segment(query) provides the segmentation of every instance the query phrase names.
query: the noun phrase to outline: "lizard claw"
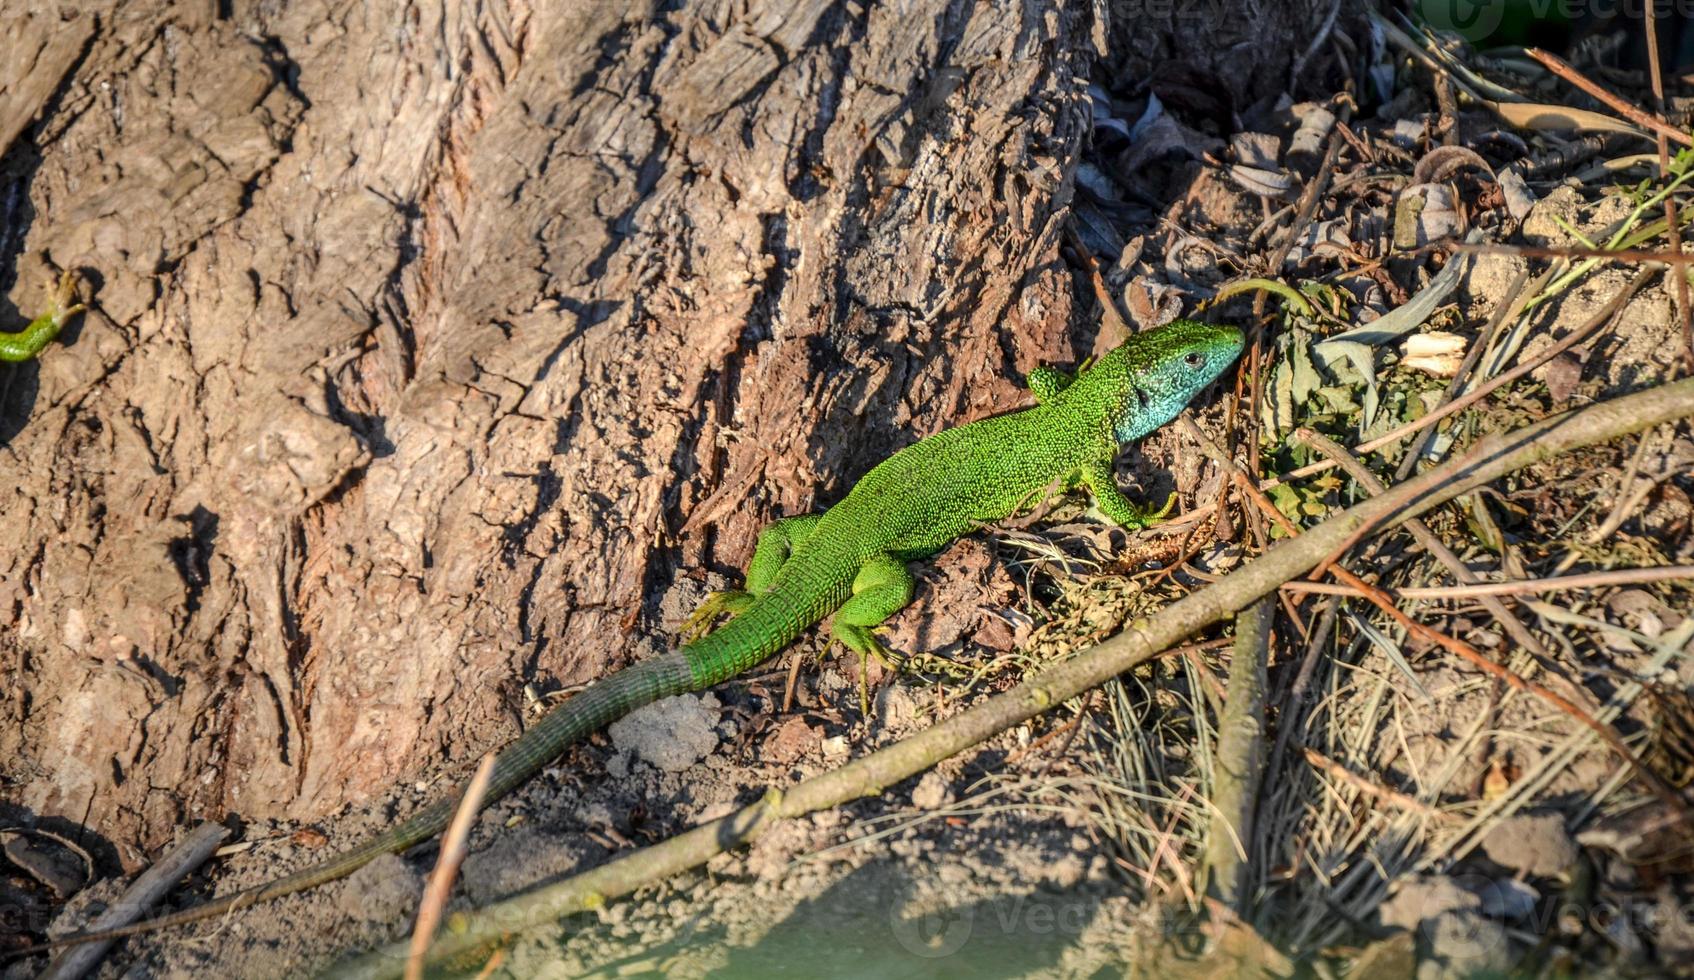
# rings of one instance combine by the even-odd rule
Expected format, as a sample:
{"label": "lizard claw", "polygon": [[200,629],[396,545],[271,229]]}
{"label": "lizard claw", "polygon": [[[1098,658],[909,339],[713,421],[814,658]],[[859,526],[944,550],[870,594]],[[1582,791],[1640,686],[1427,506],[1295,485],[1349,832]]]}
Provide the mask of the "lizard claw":
{"label": "lizard claw", "polygon": [[86,309],[85,304],[70,302],[75,298],[76,278],[72,270],[67,268],[63,272],[51,298],[48,313],[61,323],[69,317]]}
{"label": "lizard claw", "polygon": [[745,609],[754,600],[752,594],[742,590],[721,590],[712,593],[690,614],[677,631],[679,638],[685,643],[695,642],[712,632],[717,618],[724,613],[737,614]]}
{"label": "lizard claw", "polygon": [[76,276],[68,269],[63,272],[56,289],[50,287],[50,298],[46,310],[29,323],[23,330],[16,332],[0,332],[0,361],[18,363],[32,359],[57,336],[66,321],[86,308],[83,304],[75,302]]}
{"label": "lizard claw", "polygon": [[868,678],[868,660],[873,656],[886,668],[895,674],[904,671],[904,664],[900,657],[878,638],[872,628],[837,622],[832,627],[831,631],[834,639],[858,655],[860,663],[859,680],[860,705],[862,714],[869,717]]}

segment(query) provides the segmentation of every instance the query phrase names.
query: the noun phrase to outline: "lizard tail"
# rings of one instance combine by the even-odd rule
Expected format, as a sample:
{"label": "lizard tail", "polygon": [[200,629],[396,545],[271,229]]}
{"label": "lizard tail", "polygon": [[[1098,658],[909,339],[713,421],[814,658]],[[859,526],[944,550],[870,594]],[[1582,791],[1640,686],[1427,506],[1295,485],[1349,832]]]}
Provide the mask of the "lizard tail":
{"label": "lizard tail", "polygon": [[[647,703],[699,688],[687,654],[679,651],[632,665],[587,687],[550,713],[497,754],[483,807],[522,784],[571,744]],[[436,835],[446,827],[458,805],[458,795],[433,802],[402,823],[330,859],[274,881],[168,915],[113,929],[68,935],[42,945],[14,951],[23,955],[66,945],[119,938],[206,919],[341,878],[383,854],[401,851]]]}

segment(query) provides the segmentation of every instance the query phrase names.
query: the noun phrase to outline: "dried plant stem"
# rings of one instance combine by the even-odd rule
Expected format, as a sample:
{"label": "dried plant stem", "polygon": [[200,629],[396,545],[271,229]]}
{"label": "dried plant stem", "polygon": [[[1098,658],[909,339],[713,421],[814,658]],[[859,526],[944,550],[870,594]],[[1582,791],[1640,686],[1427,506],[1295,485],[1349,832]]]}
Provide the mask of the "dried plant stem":
{"label": "dried plant stem", "polygon": [[[1046,668],[1009,691],[983,701],[919,733],[830,772],[802,781],[785,792],[773,789],[761,801],[654,846],[638,849],[592,870],[487,908],[468,918],[463,929],[438,940],[438,953],[451,956],[500,943],[513,933],[604,904],[608,900],[703,863],[715,855],[750,842],[778,822],[882,792],[890,786],[1159,655],[1161,651],[1200,630],[1225,619],[1312,568],[1363,527],[1389,527],[1537,461],[1694,413],[1694,380],[1686,379],[1540,421],[1515,431],[1487,436],[1463,455],[1357,505],[1291,539],[1281,541],[1219,582],[1190,594],[1096,646]],[[341,976],[393,976],[406,955],[402,949],[381,949],[347,965]]]}
{"label": "dried plant stem", "polygon": [[[1649,72],[1656,116],[1662,122],[1665,109],[1662,68],[1658,43],[1656,3],[1645,6],[1643,28],[1649,59]],[[1686,369],[1694,373],[1694,316],[1690,309],[1689,285],[1686,273],[1678,270],[1674,295],[1678,320],[1683,327],[1685,345],[1684,358]],[[1667,140],[1673,137],[1689,146],[1687,136],[1666,124],[1666,128],[1655,127],[1656,147],[1661,177],[1669,171],[1670,161]],[[1682,250],[1675,200],[1667,195],[1664,203],[1670,250],[1680,254]]]}
{"label": "dried plant stem", "polygon": [[466,789],[444,836],[438,860],[426,886],[410,943],[404,973],[405,980],[421,980],[424,974],[427,953],[434,935],[443,919],[452,884],[467,853],[466,844],[470,828],[479,812],[495,762],[495,753],[485,755]]}
{"label": "dried plant stem", "polygon": [[[1576,246],[1537,246],[1482,242],[1476,243],[1444,243],[1444,246],[1452,248],[1456,252],[1478,255],[1491,254],[1525,258],[1576,259],[1598,259],[1615,261],[1621,263],[1656,263],[1668,266],[1685,266],[1694,263],[1694,253],[1626,248],[1609,249],[1602,247]],[[1656,220],[1650,227],[1668,234],[1668,229],[1658,229]]]}
{"label": "dried plant stem", "polygon": [[1326,756],[1314,749],[1306,746],[1304,754],[1309,763],[1339,781],[1344,782],[1363,793],[1376,797],[1400,808],[1433,820],[1448,821],[1455,819],[1452,814],[1446,813],[1405,794],[1382,785],[1351,771],[1337,761]]}
{"label": "dried plant stem", "polygon": [[[1480,583],[1458,586],[1393,588],[1383,590],[1393,598],[1419,600],[1470,599],[1485,596],[1521,595],[1678,580],[1694,580],[1694,566],[1668,566],[1624,569],[1539,579]],[[1281,587],[1287,591],[1338,596],[1359,597],[1363,595],[1351,586],[1295,580]]]}

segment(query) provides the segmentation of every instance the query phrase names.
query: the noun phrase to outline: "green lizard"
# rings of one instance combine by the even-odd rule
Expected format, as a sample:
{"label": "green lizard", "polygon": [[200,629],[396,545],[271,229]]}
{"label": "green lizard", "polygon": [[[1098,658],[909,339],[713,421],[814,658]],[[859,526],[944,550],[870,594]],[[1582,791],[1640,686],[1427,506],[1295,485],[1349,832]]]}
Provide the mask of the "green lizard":
{"label": "green lizard", "polygon": [[81,303],[71,304],[75,291],[75,278],[67,269],[63,274],[46,310],[20,332],[0,332],[0,361],[19,362],[30,360],[58,335],[65,322],[72,316],[85,308]]}
{"label": "green lizard", "polygon": [[[982,524],[1006,518],[1036,502],[1054,486],[1086,485],[1106,518],[1128,528],[1146,526],[1169,510],[1137,507],[1115,486],[1112,464],[1121,447],[1165,424],[1236,359],[1243,346],[1242,332],[1232,327],[1181,320],[1131,338],[1073,377],[1041,367],[1028,377],[1037,406],[939,432],[893,454],[860,479],[844,499],[823,513],[777,520],[759,535],[742,591],[715,593],[684,626],[697,637],[670,654],[642,661],[588,686],[497,754],[484,806],[525,782],[572,743],[638,708],[665,697],[712,687],[757,665],[788,646],[804,631],[834,613],[830,634],[861,657],[888,654],[872,630],[909,603],[914,587],[906,562],[926,557]],[[134,934],[202,919],[338,879],[384,853],[397,852],[433,837],[447,825],[457,803],[449,797],[430,805],[399,825],[329,860],[263,885],[156,919],[110,931],[67,936],[52,945]],[[723,612],[734,616],[715,632],[706,629]]]}

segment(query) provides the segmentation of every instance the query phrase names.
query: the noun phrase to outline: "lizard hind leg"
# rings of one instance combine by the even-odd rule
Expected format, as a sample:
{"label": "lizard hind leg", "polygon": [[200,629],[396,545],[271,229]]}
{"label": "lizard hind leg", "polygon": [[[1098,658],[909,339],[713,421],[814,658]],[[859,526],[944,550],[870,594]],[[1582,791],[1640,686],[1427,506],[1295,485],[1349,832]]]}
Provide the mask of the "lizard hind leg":
{"label": "lizard hind leg", "polygon": [[712,632],[719,617],[725,614],[735,616],[746,610],[758,595],[768,590],[790,555],[811,535],[822,516],[814,514],[780,519],[765,528],[758,536],[753,556],[746,570],[744,588],[712,592],[683,623],[678,632],[683,642],[693,642]]}
{"label": "lizard hind leg", "polygon": [[875,628],[910,603],[916,584],[905,564],[885,553],[868,558],[857,574],[852,585],[853,594],[836,612],[831,627],[831,636],[859,655],[860,661],[860,690],[861,710],[868,714],[867,670],[869,657],[874,656],[891,669],[898,670],[899,665],[895,656],[874,633]]}

